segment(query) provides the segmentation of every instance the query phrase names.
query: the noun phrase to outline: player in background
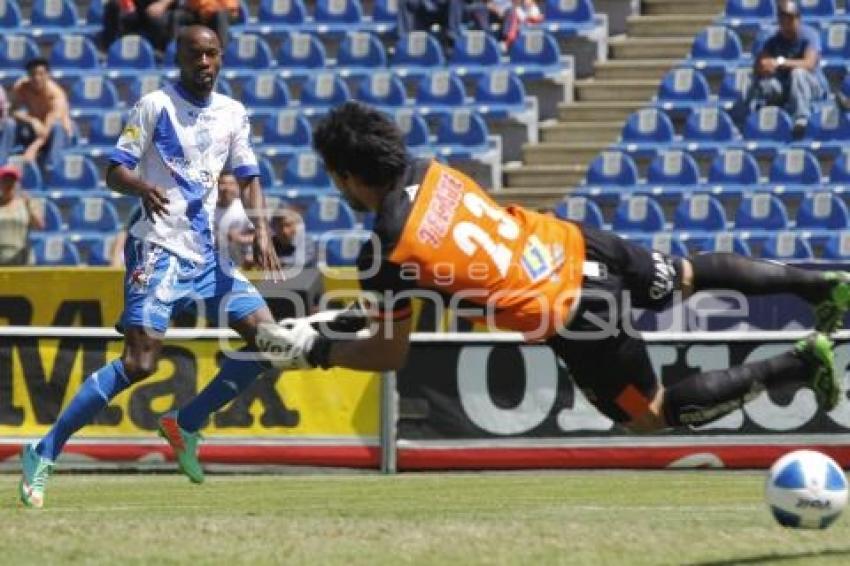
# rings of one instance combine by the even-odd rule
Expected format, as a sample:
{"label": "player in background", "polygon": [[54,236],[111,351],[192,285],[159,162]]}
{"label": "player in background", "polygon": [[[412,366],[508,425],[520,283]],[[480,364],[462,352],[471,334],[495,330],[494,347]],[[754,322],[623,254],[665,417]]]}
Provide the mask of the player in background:
{"label": "player in background", "polygon": [[[117,326],[124,335],[123,354],[87,378],[46,436],[36,444],[23,446],[20,498],[26,506],[41,507],[44,502],[46,481],[68,437],[87,424],[120,392],[155,373],[165,331],[172,316],[185,309],[197,307],[215,322],[220,318],[243,337],[249,350],[254,350],[257,325],[274,320],[265,302],[253,285],[231,263],[226,249],[215,251],[213,221],[220,172],[228,164],[237,178],[245,206],[257,233],[254,242],[256,262],[275,278],[281,269],[270,240],[256,158],[250,146],[250,124],[243,105],[213,91],[221,65],[222,51],[216,34],[206,27],[192,26],[182,29],[177,39],[178,80],[142,98],[131,111],[127,124],[110,158],[106,182],[112,190],[140,197],[145,210],[130,227],[125,252],[124,311]],[[237,396],[269,365],[255,356],[228,356],[210,384],[187,405],[160,418],[159,432],[173,448],[181,470],[195,483],[203,482],[203,473],[197,458],[198,431],[209,415]]]}
{"label": "player in background", "polygon": [[[828,411],[838,404],[840,389],[834,370],[832,343],[825,334],[836,330],[850,304],[848,274],[811,271],[724,253],[705,253],[687,259],[669,256],[629,243],[614,234],[546,216],[517,207],[501,208],[467,176],[440,163],[411,160],[400,132],[391,118],[363,104],[348,102],[332,111],[315,129],[313,142],[336,186],[355,209],[377,212],[373,240],[364,246],[358,259],[361,286],[377,306],[375,329],[367,339],[333,339],[318,331],[305,319],[290,319],[278,325],[261,325],[256,342],[278,367],[342,367],[371,371],[397,370],[405,364],[411,329],[410,289],[425,288],[450,296],[463,296],[466,312],[470,305],[484,308],[498,328],[520,331],[534,339],[546,341],[567,365],[576,384],[603,414],[635,432],[645,432],[671,427],[705,424],[735,409],[767,387],[787,381],[807,384],[815,393],[820,407]],[[641,338],[624,332],[622,320],[631,310],[623,305],[624,290],[635,308],[664,309],[681,289],[683,296],[709,289],[732,289],[748,295],[794,292],[816,306],[817,331],[790,351],[766,360],[732,368],[688,375],[666,389],[658,381]],[[609,323],[617,331],[598,334]]]}

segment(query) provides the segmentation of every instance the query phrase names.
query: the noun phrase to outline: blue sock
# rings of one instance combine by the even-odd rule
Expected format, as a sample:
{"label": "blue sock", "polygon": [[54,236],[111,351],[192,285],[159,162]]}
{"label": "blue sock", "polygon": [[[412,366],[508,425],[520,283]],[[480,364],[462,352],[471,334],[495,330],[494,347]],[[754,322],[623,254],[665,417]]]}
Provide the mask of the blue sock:
{"label": "blue sock", "polygon": [[[197,396],[184,407],[179,410],[177,419],[180,427],[184,430],[194,432],[201,428],[210,414],[218,410],[240,394],[263,372],[268,369],[268,365],[257,360],[235,359],[228,356],[223,363],[218,374]],[[241,354],[246,351],[240,350]]]}
{"label": "blue sock", "polygon": [[95,372],[85,380],[70,403],[60,415],[49,432],[36,446],[36,452],[39,456],[55,461],[71,435],[87,424],[119,393],[128,387],[130,383],[124,372],[123,363],[119,360],[115,360]]}

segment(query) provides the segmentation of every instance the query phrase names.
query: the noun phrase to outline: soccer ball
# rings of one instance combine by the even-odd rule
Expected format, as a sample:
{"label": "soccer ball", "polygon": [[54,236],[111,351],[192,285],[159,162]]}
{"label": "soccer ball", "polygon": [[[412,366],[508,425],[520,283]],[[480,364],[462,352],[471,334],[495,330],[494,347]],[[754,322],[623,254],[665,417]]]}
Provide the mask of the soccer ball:
{"label": "soccer ball", "polygon": [[785,455],[775,462],[770,469],[766,489],[766,499],[775,519],[785,527],[817,529],[824,529],[834,522],[839,516],[847,503],[848,493],[847,481],[843,472],[836,462],[829,457],[819,452],[808,450],[798,450]]}

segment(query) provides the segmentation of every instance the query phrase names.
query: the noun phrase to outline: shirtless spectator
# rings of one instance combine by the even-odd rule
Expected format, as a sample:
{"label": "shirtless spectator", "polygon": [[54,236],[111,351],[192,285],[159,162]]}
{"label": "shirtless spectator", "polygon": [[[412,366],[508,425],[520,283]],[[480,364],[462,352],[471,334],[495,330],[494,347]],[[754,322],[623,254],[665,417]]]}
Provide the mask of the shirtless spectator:
{"label": "shirtless spectator", "polygon": [[67,96],[58,83],[51,78],[48,60],[41,58],[34,58],[26,64],[27,76],[19,80],[14,86],[11,93],[11,108],[14,121],[14,137],[13,144],[24,147],[23,156],[27,161],[36,161],[45,149],[47,165],[52,168],[60,157],[62,152],[69,144],[74,132]]}

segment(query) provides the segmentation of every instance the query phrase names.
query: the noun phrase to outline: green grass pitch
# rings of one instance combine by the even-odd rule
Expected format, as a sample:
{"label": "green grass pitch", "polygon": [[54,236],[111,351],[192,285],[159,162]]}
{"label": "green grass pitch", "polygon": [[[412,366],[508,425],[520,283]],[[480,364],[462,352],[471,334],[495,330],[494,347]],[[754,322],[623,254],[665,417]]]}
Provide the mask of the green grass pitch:
{"label": "green grass pitch", "polygon": [[775,525],[763,503],[763,473],[709,471],[673,472],[552,472],[372,475],[368,474],[268,475],[211,475],[203,486],[194,486],[178,475],[92,475],[60,473],[52,478],[46,508],[39,511],[16,507],[16,475],[0,475],[0,490],[6,503],[0,506],[0,564],[249,564],[361,565],[388,564],[518,564],[526,566],[549,564],[629,565],[650,564],[850,564],[850,516],[842,518],[827,531],[791,531]]}

